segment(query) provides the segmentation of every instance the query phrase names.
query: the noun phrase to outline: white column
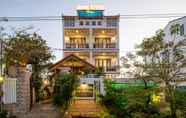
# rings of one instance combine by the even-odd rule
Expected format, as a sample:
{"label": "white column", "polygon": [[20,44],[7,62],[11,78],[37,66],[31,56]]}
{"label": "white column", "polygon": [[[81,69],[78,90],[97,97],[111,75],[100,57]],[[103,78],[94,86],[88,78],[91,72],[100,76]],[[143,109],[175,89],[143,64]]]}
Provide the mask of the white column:
{"label": "white column", "polygon": [[93,50],[93,41],[94,43],[93,39],[94,41],[93,36],[93,29],[91,27],[89,30],[89,41],[88,39],[89,43],[89,48],[90,50],[89,55],[89,59],[90,63],[94,65],[93,53],[92,48]]}

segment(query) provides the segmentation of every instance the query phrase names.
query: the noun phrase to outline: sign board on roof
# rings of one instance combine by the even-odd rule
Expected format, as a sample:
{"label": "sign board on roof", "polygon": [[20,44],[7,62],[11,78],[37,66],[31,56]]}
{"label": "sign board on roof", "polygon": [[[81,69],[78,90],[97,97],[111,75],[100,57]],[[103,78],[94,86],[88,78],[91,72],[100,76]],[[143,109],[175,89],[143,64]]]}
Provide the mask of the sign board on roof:
{"label": "sign board on roof", "polygon": [[89,5],[91,6],[78,6],[77,8],[78,16],[82,18],[99,18],[103,16],[104,7],[102,6],[93,6]]}

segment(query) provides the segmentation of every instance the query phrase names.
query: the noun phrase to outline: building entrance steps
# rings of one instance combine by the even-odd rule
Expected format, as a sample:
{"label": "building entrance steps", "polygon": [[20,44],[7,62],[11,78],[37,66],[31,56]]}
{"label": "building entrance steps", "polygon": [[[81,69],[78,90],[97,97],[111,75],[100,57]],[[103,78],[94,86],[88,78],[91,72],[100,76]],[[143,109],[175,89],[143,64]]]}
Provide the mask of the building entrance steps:
{"label": "building entrance steps", "polygon": [[102,107],[93,100],[75,100],[70,106],[67,111],[66,116],[65,118],[99,118],[99,115],[102,111],[103,113],[103,111]]}

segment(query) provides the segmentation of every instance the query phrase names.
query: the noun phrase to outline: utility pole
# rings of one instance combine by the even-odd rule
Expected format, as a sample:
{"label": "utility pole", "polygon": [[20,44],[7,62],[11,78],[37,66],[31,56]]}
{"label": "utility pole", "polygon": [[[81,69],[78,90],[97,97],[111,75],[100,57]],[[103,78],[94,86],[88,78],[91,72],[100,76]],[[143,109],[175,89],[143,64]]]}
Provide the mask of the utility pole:
{"label": "utility pole", "polygon": [[[0,62],[0,69],[2,70],[0,71],[0,111],[2,111],[2,96],[3,96],[2,85],[3,84],[3,67],[2,68],[3,60],[2,59],[3,59],[3,53],[2,53],[3,51],[2,50],[3,50],[3,47],[2,47],[3,45],[2,45],[3,42],[2,42],[2,39],[0,35],[0,60],[2,61]],[[1,35],[1,34],[0,34]]]}
{"label": "utility pole", "polygon": [[[64,41],[64,23],[63,14],[61,14],[61,18],[62,28],[62,34],[61,32],[62,36],[62,48],[61,49],[64,49],[64,44],[65,46]],[[62,59],[64,57],[63,52],[63,50],[61,51],[62,55]]]}

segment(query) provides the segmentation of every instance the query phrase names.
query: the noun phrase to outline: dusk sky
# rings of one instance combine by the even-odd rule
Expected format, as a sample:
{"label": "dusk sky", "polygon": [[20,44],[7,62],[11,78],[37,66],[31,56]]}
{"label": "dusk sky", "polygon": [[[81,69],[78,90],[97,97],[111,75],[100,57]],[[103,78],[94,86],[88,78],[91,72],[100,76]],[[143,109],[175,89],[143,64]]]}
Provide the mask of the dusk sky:
{"label": "dusk sky", "polygon": [[[58,16],[62,14],[67,15],[76,15],[76,9],[77,5],[88,5],[90,1],[88,0],[0,0],[0,17],[17,16]],[[105,6],[105,15],[114,15],[121,14],[119,15],[136,14],[156,14],[179,13],[186,13],[186,0],[93,0],[90,2],[94,5],[96,4]],[[134,45],[140,42],[143,38],[148,37],[154,34],[157,29],[163,28],[171,20],[176,18],[148,19],[124,19],[123,16],[120,22],[120,56],[124,55],[128,51],[134,50]],[[14,27],[33,26],[35,31],[37,31],[47,42],[50,47],[55,48],[62,48],[62,25],[61,21],[47,21],[17,22],[4,22],[0,21],[0,26],[10,27]],[[53,52],[56,57],[56,61],[62,58],[62,51],[57,51],[57,50]]]}

